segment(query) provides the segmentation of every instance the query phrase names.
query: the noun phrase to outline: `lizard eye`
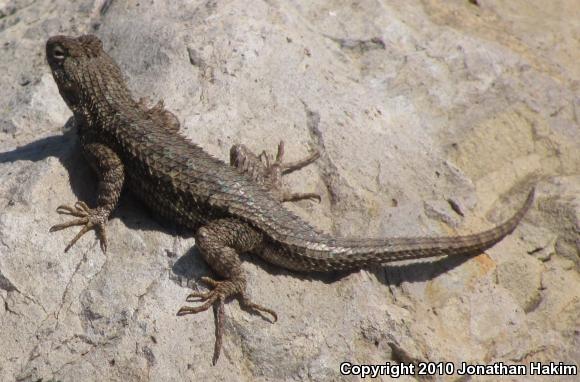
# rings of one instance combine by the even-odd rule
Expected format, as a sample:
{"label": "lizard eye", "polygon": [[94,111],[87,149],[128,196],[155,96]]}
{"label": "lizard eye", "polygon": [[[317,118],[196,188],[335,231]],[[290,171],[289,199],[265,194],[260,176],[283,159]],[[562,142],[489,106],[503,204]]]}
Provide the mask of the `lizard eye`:
{"label": "lizard eye", "polygon": [[58,60],[63,60],[65,57],[65,53],[64,49],[60,46],[55,46],[52,53],[53,57]]}

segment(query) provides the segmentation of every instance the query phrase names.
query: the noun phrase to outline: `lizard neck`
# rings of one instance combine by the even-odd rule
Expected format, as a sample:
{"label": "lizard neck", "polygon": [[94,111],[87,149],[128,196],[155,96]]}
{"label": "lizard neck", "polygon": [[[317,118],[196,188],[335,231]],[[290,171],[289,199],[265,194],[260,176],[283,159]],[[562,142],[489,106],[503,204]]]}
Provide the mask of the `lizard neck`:
{"label": "lizard neck", "polygon": [[114,121],[124,116],[129,111],[135,111],[139,110],[139,106],[133,99],[130,92],[124,87],[119,87],[115,89],[108,87],[105,90],[101,89],[86,89],[82,92],[83,102],[80,102],[73,111],[74,115],[79,115],[88,122],[88,127],[92,129],[104,129],[116,127]]}

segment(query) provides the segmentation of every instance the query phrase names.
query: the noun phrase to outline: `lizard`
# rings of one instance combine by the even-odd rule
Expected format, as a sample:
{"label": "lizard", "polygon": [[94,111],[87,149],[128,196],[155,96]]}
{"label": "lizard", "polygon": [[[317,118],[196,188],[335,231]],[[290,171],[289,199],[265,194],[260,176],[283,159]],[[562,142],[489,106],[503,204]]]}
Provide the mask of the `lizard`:
{"label": "lizard", "polygon": [[145,98],[135,101],[117,64],[104,50],[101,40],[92,34],[73,37],[58,35],[49,38],[46,44],[46,57],[60,94],[73,113],[82,152],[98,178],[96,206],[92,208],[82,201],[57,207],[57,213],[72,216],[69,221],[50,227],[51,232],[77,226],[82,227],[65,248],[65,253],[87,232],[94,230],[103,252],[107,249],[106,223],[117,205],[122,189],[128,188],[155,213],[192,231],[200,254],[219,278],[201,277],[209,287],[207,292],[195,291],[187,296],[186,302],[201,302],[196,306],[182,306],[177,315],[195,314],[214,307],[216,314],[216,331],[212,361],[215,366],[220,356],[225,318],[224,301],[236,298],[241,306],[257,313],[270,315],[274,323],[277,319],[276,312],[251,300],[246,291],[247,282],[240,258],[240,254],[251,253],[274,265],[298,272],[324,272],[367,268],[396,261],[441,256],[471,255],[483,252],[513,232],[532,204],[534,197],[533,186],[522,207],[503,223],[482,232],[459,236],[377,238],[344,238],[334,237],[315,228],[285,207],[283,202],[321,198],[315,193],[293,193],[281,189],[281,177],[313,162],[321,155],[316,150],[305,159],[292,163],[283,163],[284,145],[280,143],[275,160],[266,154],[256,155],[242,144],[231,147],[229,164],[212,156],[179,132],[179,120],[161,102],[148,109]]}

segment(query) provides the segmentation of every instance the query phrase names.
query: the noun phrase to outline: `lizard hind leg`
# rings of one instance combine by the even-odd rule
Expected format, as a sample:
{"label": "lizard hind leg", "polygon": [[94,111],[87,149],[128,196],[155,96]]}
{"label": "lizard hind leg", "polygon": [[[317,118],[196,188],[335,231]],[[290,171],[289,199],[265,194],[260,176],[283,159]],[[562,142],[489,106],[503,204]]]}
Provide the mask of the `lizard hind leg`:
{"label": "lizard hind leg", "polygon": [[216,337],[212,362],[215,365],[220,355],[225,318],[224,309],[224,303],[227,298],[236,297],[242,307],[260,313],[266,313],[272,316],[274,323],[277,319],[277,315],[273,310],[252,302],[246,293],[246,279],[241,264],[239,253],[254,251],[260,248],[262,243],[262,235],[246,224],[233,219],[219,219],[211,222],[197,231],[196,236],[196,242],[203,257],[213,270],[224,279],[219,281],[204,276],[201,280],[213,288],[207,292],[192,292],[185,301],[190,302],[198,300],[204,303],[196,307],[184,306],[178,311],[177,315],[195,314],[206,310],[215,305],[217,309],[216,328]]}
{"label": "lizard hind leg", "polygon": [[312,163],[321,156],[317,150],[310,154],[306,158],[293,162],[284,163],[282,159],[284,155],[284,142],[280,141],[277,151],[276,158],[264,151],[258,156],[242,144],[233,145],[230,150],[230,165],[249,175],[255,181],[267,187],[277,199],[281,202],[295,201],[307,199],[313,199],[319,202],[322,201],[320,195],[315,193],[294,193],[286,190],[282,183],[282,177],[306,166]]}

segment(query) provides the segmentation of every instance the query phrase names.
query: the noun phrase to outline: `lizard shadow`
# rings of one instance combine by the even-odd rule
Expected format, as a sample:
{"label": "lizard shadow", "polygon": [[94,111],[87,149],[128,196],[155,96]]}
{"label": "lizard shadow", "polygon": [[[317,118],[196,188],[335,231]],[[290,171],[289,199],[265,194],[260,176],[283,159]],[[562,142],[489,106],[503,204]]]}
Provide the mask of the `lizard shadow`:
{"label": "lizard shadow", "polygon": [[[77,199],[89,202],[89,205],[95,199],[94,190],[96,186],[96,182],[88,164],[83,158],[78,141],[74,119],[72,116],[62,128],[63,134],[51,136],[39,139],[18,147],[10,151],[0,152],[0,164],[21,161],[39,162],[51,157],[55,157],[67,171],[71,188]],[[62,204],[74,204],[75,200],[61,200]]]}
{"label": "lizard shadow", "polygon": [[[446,256],[433,260],[419,260],[409,263],[398,264],[396,263],[390,263],[386,265],[369,267],[365,269],[376,275],[378,281],[386,285],[398,285],[404,282],[422,282],[430,280],[439,275],[446,273],[451,269],[456,267],[468,260],[473,256]],[[352,274],[360,271],[360,269],[355,269],[343,271],[337,271],[326,273],[316,272],[300,273],[287,270],[274,266],[255,256],[245,259],[259,266],[272,275],[293,277],[306,281],[320,281],[326,284],[331,284],[340,280]]]}
{"label": "lizard shadow", "polygon": [[[75,124],[74,117],[70,117],[62,128],[63,134],[51,136],[33,141],[9,151],[0,152],[0,164],[21,161],[39,162],[49,157],[56,157],[69,175],[70,186],[76,200],[61,200],[61,204],[72,205],[77,200],[84,201],[90,206],[95,204],[97,195],[95,190],[97,186],[97,178],[82,154]],[[165,231],[170,234],[174,234],[176,229],[172,226],[159,225],[151,216],[148,209],[135,197],[124,190],[121,196],[118,208],[113,211],[111,218],[120,218],[128,227],[146,230]],[[55,212],[55,223],[59,222]]]}
{"label": "lizard shadow", "polygon": [[[474,257],[477,253],[461,256],[443,256],[439,258],[416,260],[412,262],[407,261],[401,264],[391,263],[381,266],[374,266],[368,269],[376,278],[380,282],[385,285],[396,286],[400,285],[404,282],[423,282],[428,281],[458,266]],[[199,290],[199,279],[204,276],[214,277],[215,274],[202,258],[198,248],[195,244],[183,255],[176,260],[171,268],[173,275],[169,277],[182,286],[185,282],[190,289]],[[360,270],[356,269],[348,271],[337,271],[325,273],[318,273],[312,272],[302,273],[284,269],[271,264],[262,259],[258,256],[249,254],[242,254],[242,259],[253,264],[278,278],[283,277],[292,277],[304,281],[318,281],[328,284],[332,284]],[[255,314],[270,322],[275,322],[269,315],[262,311],[257,311],[240,304],[240,308],[249,313]],[[215,321],[217,324],[219,315],[217,305],[213,304],[212,308]],[[185,303],[191,305],[198,305],[199,300],[192,300]],[[228,301],[234,299],[229,296]]]}
{"label": "lizard shadow", "polygon": [[[12,151],[0,152],[0,164],[9,162],[24,161],[38,162],[50,157],[55,157],[66,170],[69,175],[69,179],[71,188],[77,199],[90,202],[95,200],[94,190],[96,186],[96,181],[88,164],[83,158],[78,141],[74,119],[71,116],[62,128],[63,134],[51,136],[39,139],[18,147]],[[62,200],[63,204],[72,204],[75,202]]]}
{"label": "lizard shadow", "polygon": [[[22,160],[39,161],[51,156],[57,158],[69,174],[72,191],[77,198],[91,204],[95,202],[97,181],[91,168],[84,159],[80,149],[72,116],[63,127],[64,134],[40,139],[6,152],[0,152],[0,163],[12,162]],[[424,260],[416,262],[372,267],[370,271],[375,274],[378,280],[384,284],[397,285],[403,282],[420,282],[429,280],[469,260],[472,256],[453,256],[430,260]],[[113,213],[111,218],[119,218],[130,228],[148,231],[161,231],[171,235],[190,236],[194,233],[187,231],[174,224],[161,220],[153,216],[142,202],[128,192],[123,192],[118,208]],[[357,271],[338,271],[326,273],[302,273],[290,271],[269,264],[257,256],[243,255],[244,259],[256,265],[272,275],[292,277],[307,281],[317,280],[329,284],[333,283]],[[212,273],[195,246],[176,260],[171,268],[175,277],[188,279],[188,286],[196,279]],[[64,204],[71,204],[75,201],[63,201]]]}
{"label": "lizard shadow", "polygon": [[[397,265],[375,266],[369,269],[382,284],[398,286],[404,282],[422,282],[430,280],[439,275],[445,273],[467,261],[477,254],[471,255],[442,257],[435,260],[423,260]],[[184,281],[190,289],[198,290],[199,279],[204,276],[215,276],[214,272],[209,267],[202,258],[197,246],[193,246],[173,264],[172,269],[173,276],[169,277],[183,287]],[[361,270],[355,269],[348,271],[338,271],[326,273],[316,273],[312,272],[302,273],[287,270],[268,263],[255,255],[242,254],[243,260],[250,262],[265,270],[270,275],[296,278],[305,281],[319,281],[329,285]],[[271,317],[261,311],[252,310],[240,304],[240,308],[246,312],[258,315],[263,319],[273,323]],[[217,324],[219,314],[215,303],[212,308],[215,321]],[[195,304],[200,301],[190,301],[186,304]],[[234,299],[229,296],[228,301]]]}
{"label": "lizard shadow", "polygon": [[67,159],[74,155],[71,149],[76,139],[74,121],[72,116],[66,123],[63,128],[63,134],[43,138],[18,147],[12,151],[0,152],[0,163],[16,162],[22,160],[35,162],[40,161],[49,157],[56,157],[67,169],[70,169],[69,163],[72,161]]}
{"label": "lizard shadow", "polygon": [[[386,285],[399,285],[404,282],[424,282],[443,274],[469,260],[477,254],[460,256],[443,256],[434,260],[418,260],[401,264],[391,263],[387,265],[371,267],[367,269],[374,274],[380,282]],[[360,270],[356,269],[345,271],[335,271],[326,273],[318,272],[297,272],[284,269],[271,264],[254,255],[245,254],[241,256],[244,261],[251,263],[264,270],[271,275],[291,277],[306,281],[319,281],[330,285]],[[203,276],[211,276],[213,272],[201,257],[198,248],[194,246],[174,263],[172,270],[175,275],[188,279],[198,279]]]}

